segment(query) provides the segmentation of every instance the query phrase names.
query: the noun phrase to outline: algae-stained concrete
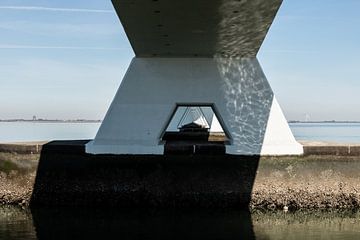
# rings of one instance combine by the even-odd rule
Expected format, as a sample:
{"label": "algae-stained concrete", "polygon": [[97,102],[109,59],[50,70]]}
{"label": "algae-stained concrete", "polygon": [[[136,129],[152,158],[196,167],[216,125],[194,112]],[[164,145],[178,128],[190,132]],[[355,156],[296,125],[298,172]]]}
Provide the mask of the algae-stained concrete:
{"label": "algae-stained concrete", "polygon": [[[147,205],[159,207],[170,206],[239,207],[249,205],[251,209],[281,209],[286,206],[290,209],[323,209],[327,208],[352,209],[360,207],[360,157],[354,156],[315,155],[295,157],[287,157],[235,158],[230,155],[225,155],[220,159],[216,156],[174,156],[159,157],[155,156],[96,156],[82,153],[84,141],[74,145],[62,141],[41,154],[0,152],[0,204],[28,205],[32,197],[41,205],[102,205],[106,204],[117,205]],[[36,184],[34,189],[35,179],[42,180]]]}

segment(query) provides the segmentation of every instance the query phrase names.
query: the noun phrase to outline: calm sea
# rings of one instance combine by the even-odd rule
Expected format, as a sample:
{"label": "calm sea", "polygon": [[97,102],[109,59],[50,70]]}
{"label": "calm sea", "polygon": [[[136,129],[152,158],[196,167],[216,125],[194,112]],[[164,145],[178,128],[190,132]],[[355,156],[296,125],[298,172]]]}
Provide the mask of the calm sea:
{"label": "calm sea", "polygon": [[[22,122],[0,122],[0,142],[32,141],[64,140],[73,139],[93,139],[101,123],[44,123]],[[294,135],[297,140],[326,141],[344,143],[360,143],[360,123],[291,123],[290,127]]]}
{"label": "calm sea", "polygon": [[316,141],[323,141],[345,143],[360,143],[360,123],[291,123],[290,127],[294,135],[297,140]]}
{"label": "calm sea", "polygon": [[83,139],[92,139],[94,138],[101,123],[50,123],[28,122],[0,122],[0,142],[6,142],[29,141],[41,141],[60,140]]}

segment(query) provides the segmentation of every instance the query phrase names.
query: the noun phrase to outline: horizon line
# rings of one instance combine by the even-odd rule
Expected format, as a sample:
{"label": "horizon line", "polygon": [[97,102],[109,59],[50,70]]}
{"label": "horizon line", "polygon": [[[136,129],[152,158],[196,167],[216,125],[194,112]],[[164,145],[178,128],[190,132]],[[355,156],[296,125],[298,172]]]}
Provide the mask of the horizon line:
{"label": "horizon line", "polygon": [[[1,119],[0,117],[0,122],[9,121],[103,121],[103,119],[56,119],[38,118],[34,119],[18,118],[13,118]],[[354,122],[360,123],[360,120],[314,120],[310,121],[296,120],[289,120],[286,122],[291,123],[333,123],[331,122],[335,123]]]}

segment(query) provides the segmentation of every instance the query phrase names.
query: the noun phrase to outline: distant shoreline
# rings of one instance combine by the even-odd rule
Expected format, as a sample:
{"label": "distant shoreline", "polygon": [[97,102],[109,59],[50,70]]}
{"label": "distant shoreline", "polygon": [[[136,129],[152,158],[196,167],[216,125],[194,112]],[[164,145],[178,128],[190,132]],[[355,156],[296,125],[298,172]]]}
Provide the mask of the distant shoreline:
{"label": "distant shoreline", "polygon": [[[101,120],[97,120],[79,119],[71,120],[51,119],[38,119],[34,120],[24,119],[5,119],[1,120],[0,118],[0,122],[8,122],[6,123],[13,122],[21,122],[40,123],[100,123],[103,121]],[[306,124],[317,123],[360,123],[360,121],[337,121],[333,120],[329,121],[303,121],[292,120],[288,121],[289,124],[296,123],[302,123]]]}
{"label": "distant shoreline", "polygon": [[56,120],[46,119],[29,120],[23,119],[9,119],[5,120],[0,120],[0,122],[5,122],[9,123],[14,122],[22,122],[39,123],[100,123],[103,121],[101,120],[88,120],[84,119],[72,120],[60,120],[54,119]]}
{"label": "distant shoreline", "polygon": [[288,121],[288,123],[360,123],[360,121],[334,121],[336,120],[328,121],[298,121],[290,120],[292,121]]}

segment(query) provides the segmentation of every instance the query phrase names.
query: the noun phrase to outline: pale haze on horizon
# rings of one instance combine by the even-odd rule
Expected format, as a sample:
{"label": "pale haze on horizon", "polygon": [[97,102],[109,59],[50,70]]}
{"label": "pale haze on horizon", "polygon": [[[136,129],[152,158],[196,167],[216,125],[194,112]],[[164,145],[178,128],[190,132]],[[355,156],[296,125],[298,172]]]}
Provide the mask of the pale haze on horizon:
{"label": "pale haze on horizon", "polygon": [[[25,1],[11,0],[1,0],[0,8],[0,119],[21,118],[31,119],[34,114],[39,118],[58,119],[102,119],[106,112],[121,82],[123,76],[134,54],[113,8],[110,0],[81,0],[77,1],[63,0],[31,0]],[[305,120],[306,116],[311,120],[360,120],[360,46],[360,17],[359,13],[360,1],[354,0],[337,1],[333,0],[284,0],[276,18],[258,54],[258,58],[281,106],[285,115],[288,120]]]}

